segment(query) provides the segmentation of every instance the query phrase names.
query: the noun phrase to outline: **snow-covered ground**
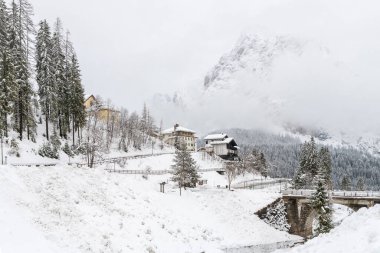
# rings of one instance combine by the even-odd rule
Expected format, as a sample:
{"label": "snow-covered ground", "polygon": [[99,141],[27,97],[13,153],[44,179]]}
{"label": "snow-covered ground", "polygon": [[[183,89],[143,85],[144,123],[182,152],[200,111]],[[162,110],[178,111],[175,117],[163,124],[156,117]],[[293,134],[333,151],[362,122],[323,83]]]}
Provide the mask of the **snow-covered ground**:
{"label": "snow-covered ground", "polygon": [[299,238],[269,227],[253,213],[279,197],[277,189],[228,191],[214,186],[218,183],[225,183],[225,177],[215,172],[202,173],[202,177],[209,180],[209,185],[183,191],[181,197],[177,188],[170,182],[166,185],[165,194],[159,192],[159,183],[168,180],[171,175],[151,176],[146,180],[140,175],[125,175],[109,173],[100,168],[93,169],[64,166],[48,167],[22,167],[0,166],[0,201],[1,225],[0,248],[5,252],[25,252],[25,248],[32,252],[182,252],[219,252],[225,248],[290,240]]}
{"label": "snow-covered ground", "polygon": [[376,253],[380,252],[380,205],[377,205],[371,208],[362,208],[357,212],[354,213],[342,221],[343,222],[328,234],[322,235],[306,242],[305,244],[288,250],[280,250],[275,252],[282,253],[318,253],[323,252],[346,253]]}

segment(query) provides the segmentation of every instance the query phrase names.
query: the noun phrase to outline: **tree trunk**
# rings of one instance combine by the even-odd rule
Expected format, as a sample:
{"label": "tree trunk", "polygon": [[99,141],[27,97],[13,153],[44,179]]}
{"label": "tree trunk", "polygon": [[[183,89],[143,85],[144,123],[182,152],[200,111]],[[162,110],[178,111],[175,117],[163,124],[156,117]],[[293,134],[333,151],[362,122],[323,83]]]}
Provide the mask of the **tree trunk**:
{"label": "tree trunk", "polygon": [[22,97],[22,91],[19,91],[19,102],[18,100],[19,106],[19,138],[22,142],[23,136],[23,114]]}
{"label": "tree trunk", "polygon": [[58,113],[58,117],[59,131],[61,139],[63,137],[62,126],[62,121],[61,116],[62,118],[61,112],[59,109]]}
{"label": "tree trunk", "polygon": [[[28,118],[27,119],[27,125],[26,123],[27,129],[27,138],[29,141],[30,137],[30,129],[29,122]],[[27,108],[27,114],[28,116],[26,117],[30,117],[29,116],[29,105]]]}
{"label": "tree trunk", "polygon": [[8,137],[8,130],[7,117],[7,113],[4,113],[4,136],[7,137]]}
{"label": "tree trunk", "polygon": [[73,115],[72,124],[72,135],[73,141],[72,139],[73,143],[73,147],[75,144],[75,134],[74,121],[74,117]]}
{"label": "tree trunk", "polygon": [[48,108],[46,107],[48,107],[46,104],[45,119],[45,125],[46,137],[48,141],[49,139],[49,133],[48,118],[49,118],[48,115]]}

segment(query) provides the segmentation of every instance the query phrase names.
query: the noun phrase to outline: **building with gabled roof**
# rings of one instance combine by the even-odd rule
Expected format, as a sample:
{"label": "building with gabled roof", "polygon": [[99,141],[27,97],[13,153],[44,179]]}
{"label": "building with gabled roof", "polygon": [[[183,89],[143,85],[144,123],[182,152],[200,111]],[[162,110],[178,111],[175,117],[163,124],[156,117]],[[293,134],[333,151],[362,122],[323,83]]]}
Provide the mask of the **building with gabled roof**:
{"label": "building with gabled roof", "polygon": [[206,143],[205,148],[206,152],[217,155],[223,159],[230,160],[234,160],[239,157],[238,156],[238,150],[239,148],[235,140],[227,135],[228,134],[213,134],[207,135],[204,139]]}
{"label": "building with gabled roof", "polygon": [[181,145],[185,145],[187,150],[190,151],[195,151],[196,149],[196,135],[195,137],[196,132],[187,128],[183,127],[178,124],[175,124],[174,127],[165,130],[161,132],[161,134],[163,141],[164,142],[168,144],[173,146],[178,147]]}
{"label": "building with gabled roof", "polygon": [[[104,122],[116,120],[117,121],[121,120],[120,119],[121,114],[120,111],[112,109],[113,108],[105,107],[103,105],[96,109],[96,113],[99,118]],[[87,112],[89,112],[93,110],[93,108],[92,108],[95,104],[96,103],[96,99],[94,95],[86,95],[85,99],[84,106]]]}

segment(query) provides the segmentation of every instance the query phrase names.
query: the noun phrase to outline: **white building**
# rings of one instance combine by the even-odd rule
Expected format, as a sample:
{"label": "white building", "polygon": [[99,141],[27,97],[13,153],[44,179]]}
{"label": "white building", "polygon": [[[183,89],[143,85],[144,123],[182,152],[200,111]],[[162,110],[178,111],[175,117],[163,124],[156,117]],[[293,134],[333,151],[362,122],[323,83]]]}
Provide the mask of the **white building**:
{"label": "white building", "polygon": [[161,134],[164,142],[170,145],[176,146],[177,145],[185,145],[188,151],[196,151],[196,135],[195,137],[196,132],[176,124],[174,127],[164,130]]}
{"label": "white building", "polygon": [[237,144],[233,138],[229,138],[227,134],[210,134],[204,138],[206,144],[205,148],[207,152],[212,153],[219,156],[224,159],[233,160],[238,157],[238,150],[239,148]]}

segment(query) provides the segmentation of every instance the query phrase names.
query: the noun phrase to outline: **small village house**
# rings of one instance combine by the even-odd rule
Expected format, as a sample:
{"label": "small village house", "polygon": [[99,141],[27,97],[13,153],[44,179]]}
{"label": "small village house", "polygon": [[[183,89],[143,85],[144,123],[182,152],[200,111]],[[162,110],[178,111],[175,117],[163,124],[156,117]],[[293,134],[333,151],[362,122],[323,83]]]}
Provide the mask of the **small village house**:
{"label": "small village house", "polygon": [[238,158],[238,150],[239,148],[235,140],[227,135],[228,134],[211,134],[207,136],[204,139],[206,143],[205,148],[206,152],[217,155],[223,159],[230,160],[234,160]]}
{"label": "small village house", "polygon": [[[96,112],[100,120],[101,120],[104,122],[115,119],[116,121],[120,120],[120,111],[109,108],[105,106],[101,106]],[[95,104],[96,100],[95,96],[91,95],[87,95],[84,104],[85,108],[87,111]]]}
{"label": "small village house", "polygon": [[181,126],[179,124],[175,124],[174,127],[164,130],[161,134],[163,141],[164,142],[170,145],[174,146],[185,145],[187,150],[190,151],[195,151],[196,149],[196,135],[195,137],[196,132],[194,131]]}

